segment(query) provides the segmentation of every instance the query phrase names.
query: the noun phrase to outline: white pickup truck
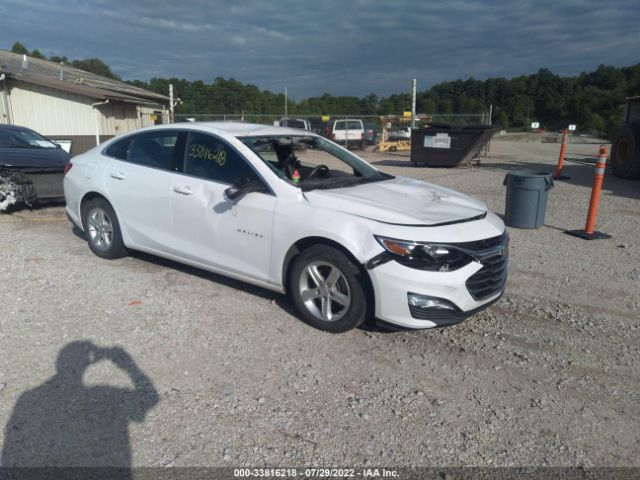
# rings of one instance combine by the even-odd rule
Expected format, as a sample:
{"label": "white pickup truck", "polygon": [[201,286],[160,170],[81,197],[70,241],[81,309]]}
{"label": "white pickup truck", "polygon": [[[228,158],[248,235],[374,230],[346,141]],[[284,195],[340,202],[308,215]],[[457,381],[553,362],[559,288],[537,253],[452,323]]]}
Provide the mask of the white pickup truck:
{"label": "white pickup truck", "polygon": [[362,120],[358,119],[340,119],[334,121],[331,127],[330,135],[330,139],[339,144],[352,148],[357,148],[361,150],[364,148],[365,138],[364,126]]}

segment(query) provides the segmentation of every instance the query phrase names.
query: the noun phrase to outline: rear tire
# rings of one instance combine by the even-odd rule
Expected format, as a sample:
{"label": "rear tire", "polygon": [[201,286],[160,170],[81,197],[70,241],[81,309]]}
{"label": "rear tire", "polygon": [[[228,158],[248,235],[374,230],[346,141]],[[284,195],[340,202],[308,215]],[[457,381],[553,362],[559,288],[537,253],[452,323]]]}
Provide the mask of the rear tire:
{"label": "rear tire", "polygon": [[610,162],[614,175],[624,178],[640,178],[640,122],[628,125],[623,125],[613,139]]}
{"label": "rear tire", "polygon": [[365,286],[364,272],[346,255],[338,249],[325,245],[314,245],[300,253],[293,261],[288,280],[288,290],[294,303],[304,322],[318,329],[333,333],[342,333],[357,327],[366,321],[371,314]]}
{"label": "rear tire", "polygon": [[119,224],[116,214],[111,205],[103,198],[95,198],[88,201],[83,208],[83,224],[89,247],[93,253],[102,258],[109,259],[115,259],[124,257],[128,255],[128,251],[123,241]]}

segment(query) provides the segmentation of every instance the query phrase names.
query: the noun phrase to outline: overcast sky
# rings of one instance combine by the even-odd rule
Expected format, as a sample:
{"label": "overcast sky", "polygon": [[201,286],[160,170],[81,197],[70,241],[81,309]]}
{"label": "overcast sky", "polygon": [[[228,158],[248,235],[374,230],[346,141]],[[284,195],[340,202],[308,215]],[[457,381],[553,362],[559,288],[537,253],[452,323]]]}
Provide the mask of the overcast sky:
{"label": "overcast sky", "polygon": [[362,95],[372,92],[381,95],[410,90],[410,78],[417,78],[419,91],[441,81],[472,77],[480,79],[499,76],[509,77],[533,73],[543,66],[563,75],[593,70],[600,64],[625,66],[640,62],[640,0],[542,0],[532,1],[342,0],[228,0],[224,1],[112,0],[0,0],[0,48],[9,49],[16,40],[47,55],[65,55],[72,59],[99,57],[125,79],[148,79],[155,76],[184,78],[209,82],[218,76],[229,77],[273,91],[282,91],[286,84],[290,95],[297,99],[324,93]]}

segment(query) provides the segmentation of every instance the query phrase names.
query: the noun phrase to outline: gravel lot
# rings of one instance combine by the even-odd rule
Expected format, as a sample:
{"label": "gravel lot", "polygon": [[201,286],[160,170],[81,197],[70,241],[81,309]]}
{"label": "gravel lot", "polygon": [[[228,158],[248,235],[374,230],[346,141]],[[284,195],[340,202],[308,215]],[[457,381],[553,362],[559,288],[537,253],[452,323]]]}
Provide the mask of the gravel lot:
{"label": "gravel lot", "polygon": [[[0,297],[0,424],[7,426],[0,439],[6,451],[31,453],[42,448],[44,426],[78,442],[68,461],[89,464],[80,452],[90,453],[95,464],[131,463],[136,466],[387,465],[401,466],[526,465],[640,466],[640,287],[640,182],[624,181],[607,174],[596,227],[614,238],[589,242],[562,234],[564,229],[584,228],[593,169],[590,164],[567,162],[565,171],[572,180],[557,183],[551,192],[545,226],[536,230],[511,230],[510,280],[504,298],[486,311],[457,326],[427,331],[389,332],[370,326],[338,336],[316,331],[296,319],[286,298],[215,275],[139,254],[117,261],[101,260],[74,234],[61,206],[0,216],[0,272],[3,279]],[[426,179],[479,197],[498,213],[504,212],[504,171],[521,166],[552,171],[560,145],[496,139],[481,167],[454,169],[413,168],[404,155],[366,152],[363,156],[388,173]],[[77,365],[64,367],[85,381],[71,389],[54,378],[59,351],[76,340],[88,340],[103,348],[121,346],[155,386],[159,401],[146,386],[143,402],[132,401],[126,392],[133,387],[128,374],[105,360],[85,368],[76,352]],[[597,154],[598,145],[569,145],[568,156],[582,161]],[[139,380],[140,373],[126,362],[126,355],[112,350],[113,356]],[[10,421],[20,395],[35,388],[40,389],[26,396]]]}

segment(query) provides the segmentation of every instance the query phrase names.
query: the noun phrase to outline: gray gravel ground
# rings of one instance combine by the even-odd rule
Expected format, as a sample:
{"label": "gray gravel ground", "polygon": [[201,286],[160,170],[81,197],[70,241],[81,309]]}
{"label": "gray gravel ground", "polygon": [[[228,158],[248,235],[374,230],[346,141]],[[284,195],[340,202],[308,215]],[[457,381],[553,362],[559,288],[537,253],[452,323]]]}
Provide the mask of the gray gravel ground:
{"label": "gray gravel ground", "polygon": [[[9,420],[20,395],[43,384],[54,375],[57,355],[66,344],[83,338],[103,347],[121,346],[154,384],[160,400],[143,418],[130,417],[130,447],[101,422],[88,421],[76,440],[91,450],[111,445],[131,454],[134,466],[297,465],[551,465],[640,466],[639,324],[640,316],[640,183],[617,179],[607,172],[597,225],[613,239],[588,242],[562,234],[564,229],[584,228],[593,169],[591,165],[568,162],[565,170],[572,178],[552,189],[544,228],[533,230],[511,229],[510,279],[505,297],[491,308],[459,325],[444,329],[390,333],[370,326],[338,336],[316,331],[296,319],[285,297],[204,272],[141,255],[114,261],[99,260],[73,232],[60,206],[0,216],[0,274],[4,280],[0,292],[0,425],[8,425],[0,441],[26,452],[36,444],[44,417],[51,428],[63,431],[84,415],[111,419],[120,394],[89,404],[80,390],[45,409],[27,412],[26,436]],[[504,212],[504,171],[520,166],[551,171],[560,145],[495,140],[483,166],[463,169],[413,168],[402,154],[364,153],[365,158],[389,173],[425,179],[480,197],[497,213]],[[83,371],[85,385],[107,384],[132,388],[129,377],[106,360]],[[569,157],[582,160],[597,153],[597,145],[569,145]]]}

